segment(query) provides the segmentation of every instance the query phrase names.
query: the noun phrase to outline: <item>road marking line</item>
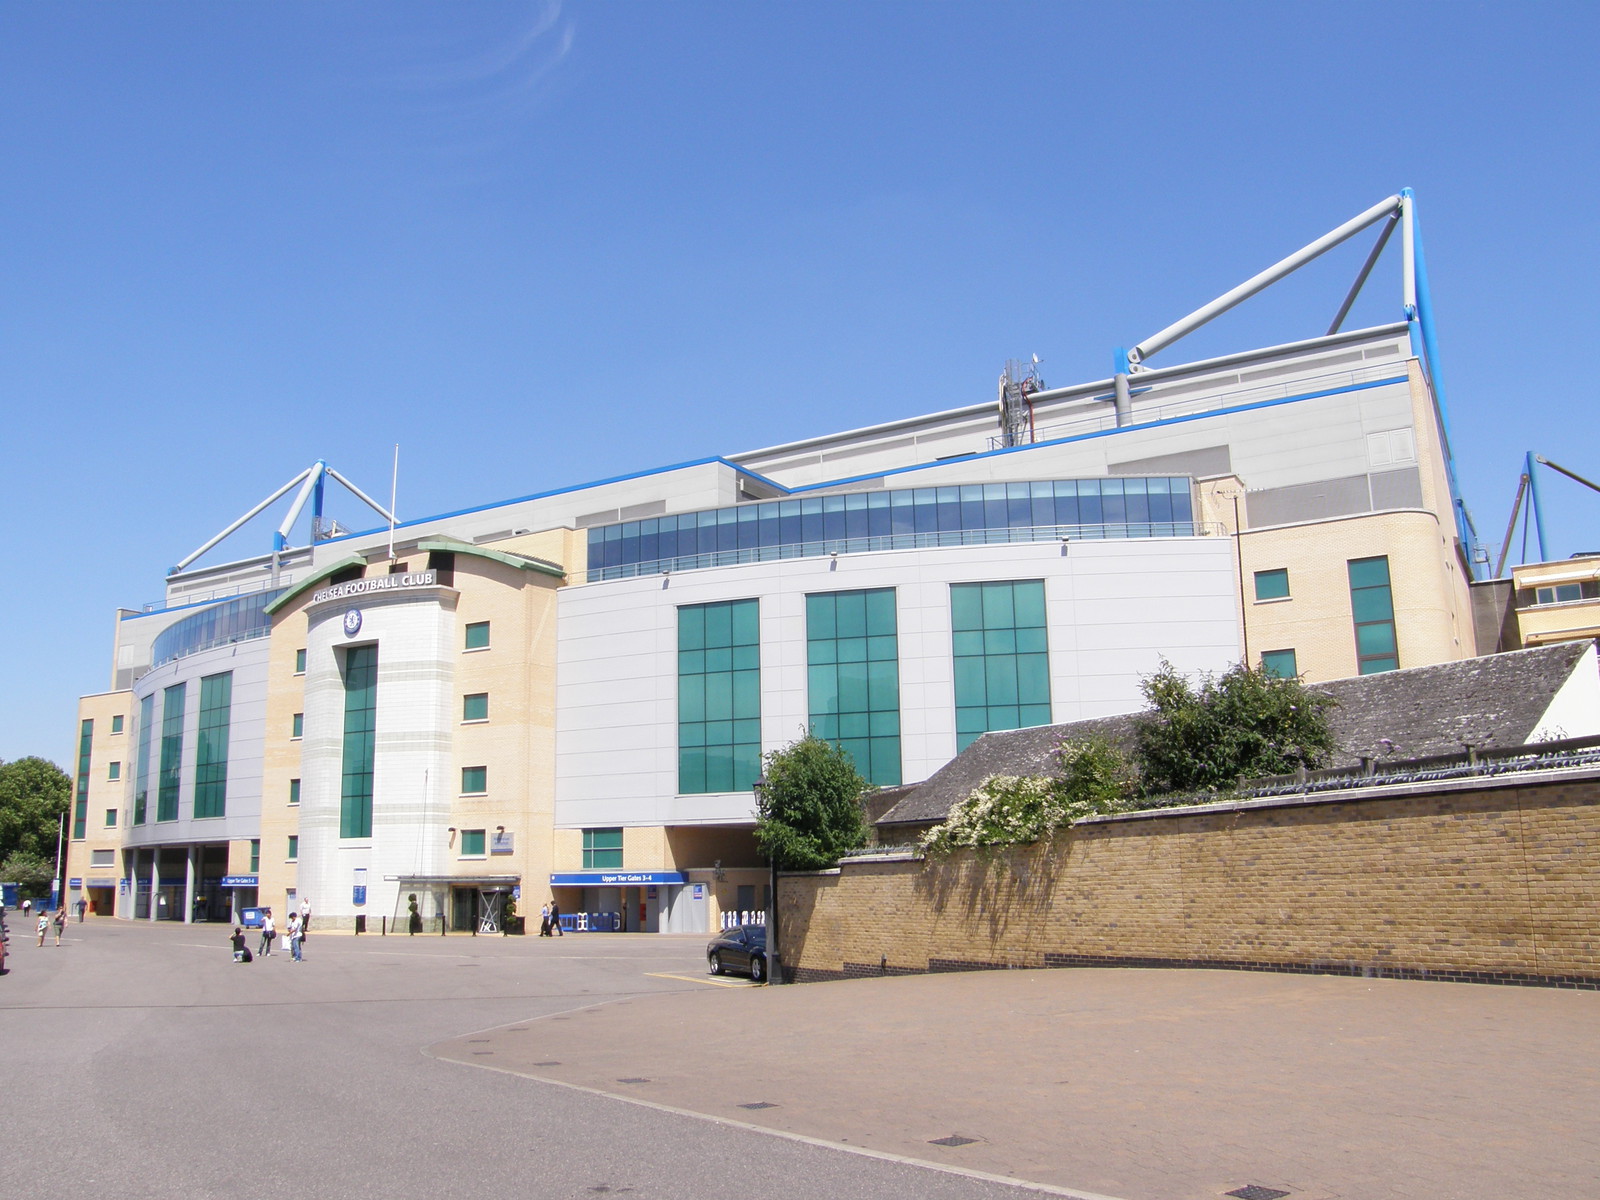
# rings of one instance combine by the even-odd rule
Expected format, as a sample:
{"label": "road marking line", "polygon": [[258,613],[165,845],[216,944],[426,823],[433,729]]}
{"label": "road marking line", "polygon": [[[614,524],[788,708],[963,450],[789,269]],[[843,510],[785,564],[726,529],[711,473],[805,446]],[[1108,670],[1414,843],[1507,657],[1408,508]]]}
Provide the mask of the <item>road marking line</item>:
{"label": "road marking line", "polygon": [[507,1067],[466,1061],[433,1053],[431,1048],[423,1048],[424,1054],[439,1061],[473,1069],[505,1074],[620,1102],[783,1139],[802,1144],[1008,1186],[1019,1190],[1064,1197],[1074,1200],[1121,1200],[1116,1197],[1025,1180],[837,1142],[615,1093]]}
{"label": "road marking line", "polygon": [[645,972],[645,976],[703,984],[708,986],[742,988],[753,986],[752,983],[697,976],[687,976],[667,973]]}

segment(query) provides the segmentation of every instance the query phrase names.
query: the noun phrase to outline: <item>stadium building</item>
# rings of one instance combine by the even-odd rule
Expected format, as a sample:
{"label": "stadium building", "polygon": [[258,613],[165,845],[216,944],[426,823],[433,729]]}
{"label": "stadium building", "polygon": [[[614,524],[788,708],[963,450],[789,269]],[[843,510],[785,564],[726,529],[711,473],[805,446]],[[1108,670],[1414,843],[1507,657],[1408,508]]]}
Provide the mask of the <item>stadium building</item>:
{"label": "stadium building", "polygon": [[[234,920],[246,907],[310,902],[322,928],[411,927],[497,931],[512,896],[524,918],[553,896],[576,927],[704,932],[726,912],[763,907],[766,874],[752,838],[752,790],[764,755],[810,729],[844,747],[870,782],[886,787],[925,781],[982,733],[1121,714],[1142,706],[1139,681],[1164,658],[1186,672],[1221,671],[1242,659],[1318,681],[1474,657],[1473,537],[1454,486],[1413,199],[1393,197],[1118,358],[1111,378],[1048,389],[1032,367],[1008,364],[996,401],[650,470],[354,533],[323,521],[323,488],[344,478],[316,463],[168,573],[163,605],[118,613],[110,692],[84,697],[69,883],[101,912],[131,919]],[[1343,240],[1376,226],[1379,239],[1329,332],[1304,341],[1174,366],[1151,366],[1150,355]],[[1343,332],[1343,317],[1394,229],[1401,230],[1405,300],[1396,323]],[[270,554],[216,566],[194,565],[214,545],[297,486],[300,490]],[[309,501],[311,544],[291,548],[286,538]]]}

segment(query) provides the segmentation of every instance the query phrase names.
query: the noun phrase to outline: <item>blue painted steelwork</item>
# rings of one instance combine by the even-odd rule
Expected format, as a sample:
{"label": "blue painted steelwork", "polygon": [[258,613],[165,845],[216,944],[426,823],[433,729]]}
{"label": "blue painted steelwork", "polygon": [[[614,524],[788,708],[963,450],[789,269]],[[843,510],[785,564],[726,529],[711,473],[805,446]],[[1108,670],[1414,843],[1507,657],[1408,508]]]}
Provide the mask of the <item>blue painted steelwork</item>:
{"label": "blue painted steelwork", "polygon": [[327,473],[327,465],[325,460],[318,460],[314,467],[316,474],[312,500],[312,506],[313,530],[319,529],[324,510],[325,484]]}
{"label": "blue painted steelwork", "polygon": [[1535,468],[1535,457],[1530,450],[1526,455],[1525,470],[1529,482],[1530,496],[1530,506],[1533,513],[1539,552],[1539,562],[1549,562],[1540,499],[1540,495]]}
{"label": "blue painted steelwork", "polygon": [[1438,349],[1422,234],[1413,189],[1404,187],[1400,194],[1411,211],[1416,307],[1406,310],[1413,352],[1424,364],[1443,438],[1446,469],[1457,533],[1466,554],[1469,574],[1476,579],[1477,567],[1473,554],[1475,532],[1459,488],[1453,456],[1449,412],[1439,366]]}

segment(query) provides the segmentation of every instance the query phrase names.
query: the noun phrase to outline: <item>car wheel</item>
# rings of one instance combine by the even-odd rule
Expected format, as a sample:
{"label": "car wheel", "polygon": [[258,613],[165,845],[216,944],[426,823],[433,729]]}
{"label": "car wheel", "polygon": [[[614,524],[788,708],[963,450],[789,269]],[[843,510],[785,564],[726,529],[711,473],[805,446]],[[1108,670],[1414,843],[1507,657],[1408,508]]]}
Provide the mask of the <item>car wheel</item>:
{"label": "car wheel", "polygon": [[719,953],[715,952],[711,952],[708,956],[708,963],[710,974],[719,975],[723,974],[723,967]]}
{"label": "car wheel", "polygon": [[750,975],[753,982],[760,983],[764,981],[766,974],[766,965],[764,957],[753,956],[750,965]]}

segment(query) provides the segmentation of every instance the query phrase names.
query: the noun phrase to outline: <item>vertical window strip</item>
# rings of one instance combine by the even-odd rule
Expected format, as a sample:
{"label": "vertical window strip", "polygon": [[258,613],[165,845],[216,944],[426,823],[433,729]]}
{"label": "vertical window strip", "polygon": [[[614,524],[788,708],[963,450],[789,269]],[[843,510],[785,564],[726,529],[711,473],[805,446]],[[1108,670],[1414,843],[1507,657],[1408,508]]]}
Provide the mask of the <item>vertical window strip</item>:
{"label": "vertical window strip", "polygon": [[369,645],[352,648],[345,653],[345,715],[342,756],[340,837],[345,838],[364,838],[372,836],[372,816],[375,731],[377,646]]}
{"label": "vertical window strip", "polygon": [[896,594],[893,589],[820,594],[807,596],[808,717],[812,734],[835,744],[850,756],[860,774],[874,785],[893,786],[902,783]]}
{"label": "vertical window strip", "polygon": [[137,752],[133,825],[143,825],[147,818],[147,810],[152,743],[154,732],[154,694],[143,697],[140,701],[138,735],[139,742]]}
{"label": "vertical window strip", "polygon": [[156,820],[160,822],[176,820],[178,816],[186,685],[181,683],[164,689]]}
{"label": "vertical window strip", "polygon": [[230,722],[231,718],[231,672],[201,679],[201,691],[194,802],[194,817],[199,818],[221,817],[225,815]]}
{"label": "vertical window strip", "polygon": [[749,599],[680,607],[678,613],[679,794],[698,794],[747,791],[760,774],[760,682],[759,601]]}
{"label": "vertical window strip", "polygon": [[1400,667],[1388,560],[1386,556],[1348,561],[1358,672],[1362,675],[1396,670]]}
{"label": "vertical window strip", "polygon": [[958,754],[985,732],[1031,727],[1051,723],[1048,644],[1043,580],[1028,581],[951,584],[951,599],[957,742]]}
{"label": "vertical window strip", "polygon": [[94,723],[92,719],[85,719],[81,721],[77,774],[77,784],[72,827],[72,839],[81,841],[86,835],[88,797]]}

